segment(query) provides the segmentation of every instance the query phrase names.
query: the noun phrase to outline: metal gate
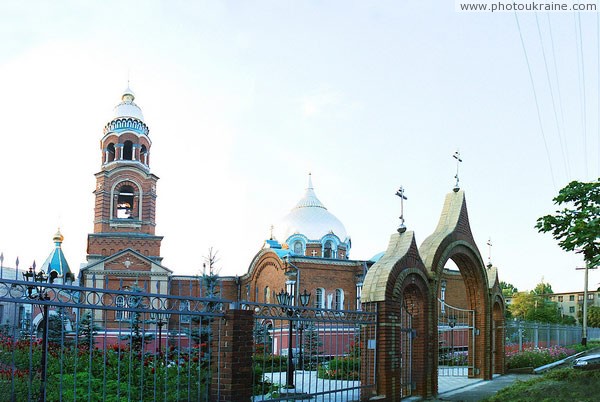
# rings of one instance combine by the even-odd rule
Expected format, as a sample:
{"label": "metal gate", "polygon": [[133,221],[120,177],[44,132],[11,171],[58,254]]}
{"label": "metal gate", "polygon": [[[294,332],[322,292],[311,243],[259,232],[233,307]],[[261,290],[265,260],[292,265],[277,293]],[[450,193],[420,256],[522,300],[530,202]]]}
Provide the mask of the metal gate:
{"label": "metal gate", "polygon": [[438,299],[440,306],[438,317],[438,376],[467,376],[471,373],[475,373],[474,363],[475,359],[475,311],[451,306]]}
{"label": "metal gate", "polygon": [[408,311],[405,304],[403,304],[401,312],[400,345],[400,371],[401,397],[404,398],[412,395],[413,384],[412,377],[412,341],[414,332],[412,328],[412,316]]}

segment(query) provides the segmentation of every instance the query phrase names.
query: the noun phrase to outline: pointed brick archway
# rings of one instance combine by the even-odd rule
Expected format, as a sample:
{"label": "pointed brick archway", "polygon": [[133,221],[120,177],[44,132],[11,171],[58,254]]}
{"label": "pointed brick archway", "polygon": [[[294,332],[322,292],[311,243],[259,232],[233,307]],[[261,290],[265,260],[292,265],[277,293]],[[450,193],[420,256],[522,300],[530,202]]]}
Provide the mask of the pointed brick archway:
{"label": "pointed brick archway", "polygon": [[[391,236],[388,248],[383,257],[370,268],[365,278],[363,289],[363,303],[376,304],[379,318],[379,327],[375,344],[376,352],[364,353],[364,364],[376,364],[376,394],[386,400],[397,400],[406,396],[402,381],[407,377],[405,371],[410,367],[410,378],[413,394],[428,397],[438,393],[438,297],[445,265],[451,259],[459,269],[465,286],[467,308],[475,311],[475,329],[469,341],[470,367],[469,376],[475,378],[492,379],[492,371],[502,372],[504,341],[502,337],[504,303],[498,287],[497,275],[485,267],[470,228],[464,192],[460,190],[447,194],[437,229],[417,249],[414,232],[409,231]],[[402,315],[405,310],[411,314],[412,351],[402,350],[400,340],[403,327]],[[411,360],[409,367],[406,363],[407,355]],[[491,275],[495,280],[490,287]],[[492,317],[492,299],[494,306]],[[495,331],[492,335],[492,323]],[[376,362],[368,361],[375,358]]]}
{"label": "pointed brick archway", "polygon": [[[420,252],[429,273],[434,281],[431,296],[436,301],[441,288],[441,279],[444,268],[448,260],[452,260],[459,269],[465,285],[466,295],[466,308],[475,312],[475,329],[468,342],[469,346],[469,377],[487,379],[492,379],[491,358],[491,304],[487,271],[472,234],[469,221],[464,191],[461,190],[447,194],[438,225],[433,233],[421,245]],[[439,304],[435,303],[434,314],[437,318]],[[434,363],[437,369],[437,347]]]}
{"label": "pointed brick archway", "polygon": [[[375,364],[376,395],[385,396],[386,400],[397,400],[412,395],[433,396],[433,391],[430,373],[433,369],[432,364],[433,360],[431,330],[434,304],[430,296],[430,279],[419,254],[413,231],[408,231],[401,234],[392,234],[389,245],[383,257],[368,270],[363,287],[363,305],[376,304],[379,323],[376,342],[376,354],[363,354],[363,364]],[[405,342],[407,334],[410,338],[410,343]],[[412,347],[407,350],[407,343]]]}

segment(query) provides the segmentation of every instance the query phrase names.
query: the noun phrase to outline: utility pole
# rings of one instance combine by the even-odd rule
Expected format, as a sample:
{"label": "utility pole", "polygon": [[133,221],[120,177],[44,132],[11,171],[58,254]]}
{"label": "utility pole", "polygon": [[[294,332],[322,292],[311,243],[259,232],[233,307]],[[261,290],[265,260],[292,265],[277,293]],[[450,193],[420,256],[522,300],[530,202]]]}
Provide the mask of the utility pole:
{"label": "utility pole", "polygon": [[585,262],[585,267],[581,268],[575,268],[579,270],[582,269],[584,270],[584,280],[583,313],[582,311],[583,317],[582,339],[581,343],[583,346],[587,346],[587,315],[588,293],[588,281],[589,269],[596,269],[596,266],[592,267],[588,261]]}

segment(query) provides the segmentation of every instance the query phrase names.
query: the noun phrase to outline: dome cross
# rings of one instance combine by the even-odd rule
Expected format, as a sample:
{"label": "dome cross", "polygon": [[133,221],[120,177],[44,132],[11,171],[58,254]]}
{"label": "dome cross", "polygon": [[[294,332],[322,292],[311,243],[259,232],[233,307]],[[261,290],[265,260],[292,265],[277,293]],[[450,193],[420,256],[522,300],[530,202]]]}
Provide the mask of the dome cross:
{"label": "dome cross", "polygon": [[407,197],[404,195],[405,191],[404,189],[401,185],[399,189],[395,194],[396,196],[400,197],[401,203],[401,214],[399,218],[400,218],[400,224],[397,230],[400,234],[404,233],[406,231],[406,227],[404,223],[405,222],[404,218],[403,203],[404,200],[407,200]]}
{"label": "dome cross", "polygon": [[454,153],[453,157],[457,162],[456,173],[455,177],[456,181],[455,186],[453,189],[454,192],[458,192],[460,190],[459,183],[459,165],[462,161],[461,156],[459,150],[458,150]]}

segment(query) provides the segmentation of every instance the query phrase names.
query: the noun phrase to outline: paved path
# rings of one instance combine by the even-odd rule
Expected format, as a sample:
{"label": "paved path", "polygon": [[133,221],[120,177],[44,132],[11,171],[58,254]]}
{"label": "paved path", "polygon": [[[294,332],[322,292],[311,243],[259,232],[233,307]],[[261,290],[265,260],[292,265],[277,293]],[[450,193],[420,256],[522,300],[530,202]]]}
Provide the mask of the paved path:
{"label": "paved path", "polygon": [[[508,374],[506,375],[493,377],[495,379],[489,381],[464,379],[472,382],[465,382],[463,387],[453,389],[439,394],[437,398],[438,401],[479,401],[495,394],[500,390],[512,384],[517,381],[524,381],[536,377],[536,375],[526,374]],[[454,385],[459,385],[459,379],[457,379]],[[441,376],[439,381],[442,381]]]}

